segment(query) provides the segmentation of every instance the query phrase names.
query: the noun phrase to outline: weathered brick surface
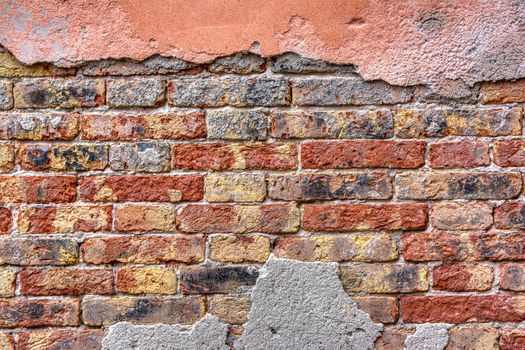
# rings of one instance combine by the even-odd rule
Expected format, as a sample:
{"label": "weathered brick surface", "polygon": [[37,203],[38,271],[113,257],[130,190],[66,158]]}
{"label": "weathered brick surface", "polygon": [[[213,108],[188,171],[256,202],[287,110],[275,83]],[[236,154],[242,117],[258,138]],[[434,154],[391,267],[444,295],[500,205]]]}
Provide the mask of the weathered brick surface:
{"label": "weathered brick surface", "polygon": [[522,329],[505,329],[501,331],[501,350],[511,350],[523,348],[525,347],[525,331]]}
{"label": "weathered brick surface", "polygon": [[16,282],[16,273],[8,269],[0,269],[0,297],[4,298],[13,297],[15,296]]}
{"label": "weathered brick surface", "polygon": [[294,53],[291,52],[272,58],[272,71],[278,73],[332,73],[339,72],[352,73],[356,71],[356,67],[352,65],[340,65],[320,60],[302,57]]}
{"label": "weathered brick surface", "polygon": [[362,292],[371,293],[405,293],[426,291],[429,287],[429,272],[427,268],[423,266],[413,265],[389,264],[354,264],[341,266],[341,280],[346,291],[352,293]]}
{"label": "weathered brick surface", "polygon": [[521,120],[523,116],[523,110],[520,106],[515,108],[481,109],[465,109],[461,110],[449,109],[403,110],[397,110],[394,115],[395,135],[402,138],[417,138],[434,137],[457,136],[498,136],[521,135]]}
{"label": "weathered brick surface", "polygon": [[263,236],[219,236],[211,238],[210,248],[211,250],[211,259],[215,261],[229,263],[241,263],[258,262],[263,263],[268,259],[270,252],[270,242],[268,238]]}
{"label": "weathered brick surface", "polygon": [[0,312],[3,316],[0,320],[0,325],[3,328],[11,328],[20,327],[29,328],[36,327],[69,326],[79,326],[79,300],[68,298],[59,300],[41,299],[22,299],[0,300]]}
{"label": "weathered brick surface", "polygon": [[376,340],[375,345],[378,350],[394,350],[403,349],[405,346],[405,342],[406,338],[414,333],[416,329],[397,327],[385,327],[380,337]]}
{"label": "weathered brick surface", "polygon": [[256,174],[210,174],[206,176],[206,200],[210,202],[262,202],[266,196],[266,183],[264,175]]}
{"label": "weathered brick surface", "polygon": [[13,84],[10,82],[0,81],[0,110],[4,110],[11,109],[13,106]]}
{"label": "weathered brick surface", "polygon": [[471,141],[468,140],[464,141],[442,142],[429,144],[429,156],[430,166],[433,168],[467,168],[485,166],[490,165],[489,151],[489,147],[487,143],[480,141]]}
{"label": "weathered brick surface", "polygon": [[425,143],[421,142],[404,141],[400,142],[394,141],[375,141],[343,141],[321,142],[310,142],[302,144],[301,153],[301,160],[303,168],[310,169],[336,169],[359,168],[418,168],[424,164]]}
{"label": "weathered brick surface", "polygon": [[168,202],[191,201],[197,201],[202,199],[204,194],[204,178],[200,175],[183,175],[149,176],[136,175],[132,176],[86,176],[80,178],[80,196],[83,201],[106,202]]}
{"label": "weathered brick surface", "polygon": [[495,164],[505,167],[518,167],[525,166],[525,140],[519,139],[512,139],[510,140],[498,140],[493,143],[494,153],[494,160]]}
{"label": "weathered brick surface", "polygon": [[406,199],[505,199],[517,197],[520,193],[522,189],[522,181],[521,174],[516,172],[405,172],[397,175],[395,179],[395,187],[397,198]]}
{"label": "weathered brick surface", "polygon": [[358,172],[354,173],[323,173],[292,175],[273,175],[269,177],[268,184],[268,194],[270,198],[278,200],[299,201],[351,199],[388,199],[392,197],[392,178],[385,173],[379,172]]}
{"label": "weathered brick surface", "polygon": [[167,143],[160,143],[140,142],[140,143],[116,145],[110,148],[109,157],[109,165],[112,170],[117,171],[140,172],[158,173],[165,172],[170,170],[170,145]]}
{"label": "weathered brick surface", "polygon": [[372,320],[377,323],[394,323],[398,320],[399,312],[397,303],[397,299],[394,297],[363,296],[357,296],[352,298],[357,304],[360,309],[369,314]]}
{"label": "weathered brick surface", "polygon": [[72,202],[76,201],[77,195],[77,179],[73,176],[55,176],[51,177],[43,176],[0,176],[0,202],[5,203],[59,203]]}
{"label": "weathered brick surface", "polygon": [[132,59],[114,60],[110,59],[101,61],[94,61],[88,62],[81,67],[83,74],[89,76],[122,76],[137,75],[168,74],[172,74],[192,68],[194,65],[190,63],[174,57],[167,57],[156,55],[154,55],[142,61],[130,60]]}
{"label": "weathered brick surface", "polygon": [[84,241],[81,246],[83,260],[87,263],[92,264],[127,263],[148,264],[167,263],[171,262],[194,263],[202,262],[204,259],[205,242],[203,237],[194,235],[190,236],[145,236],[123,237],[89,238]]}
{"label": "weathered brick surface", "polygon": [[74,139],[79,133],[79,115],[73,113],[69,114],[49,113],[42,114],[26,113],[4,113],[0,115],[0,139],[27,141],[69,141]]}
{"label": "weathered brick surface", "polygon": [[117,277],[117,287],[119,292],[131,294],[176,294],[177,290],[177,279],[176,272],[173,268],[160,266],[127,266],[119,269]]}
{"label": "weathered brick surface", "polygon": [[428,218],[428,209],[426,204],[417,204],[406,203],[402,204],[382,204],[378,205],[362,204],[310,204],[304,206],[303,217],[303,226],[305,230],[310,231],[332,232],[343,231],[406,230],[419,230],[423,229],[427,226]]}
{"label": "weathered brick surface", "polygon": [[9,172],[13,170],[14,166],[15,157],[14,154],[15,150],[14,145],[5,143],[1,143],[3,144],[0,144],[0,173],[5,172]]}
{"label": "weathered brick surface", "polygon": [[56,206],[34,207],[25,207],[21,209],[18,219],[19,233],[42,234],[76,233],[79,232],[107,232],[112,230],[112,207],[107,205],[103,206],[94,206],[81,205],[77,206]]}
{"label": "weathered brick surface", "polygon": [[259,275],[257,268],[252,266],[216,266],[212,267],[204,266],[198,266],[194,267],[185,267],[180,270],[180,289],[183,294],[215,294],[234,293],[250,287],[254,285]]}
{"label": "weathered brick surface", "polygon": [[486,82],[481,85],[481,92],[482,102],[486,104],[493,103],[506,103],[525,102],[525,79],[521,79],[514,82],[498,82],[494,83]]}
{"label": "weathered brick surface", "polygon": [[448,265],[437,266],[433,270],[433,288],[437,290],[445,290],[457,292],[472,291],[484,291],[492,289],[493,279],[493,269],[491,265],[485,264],[452,264]]}
{"label": "weathered brick surface", "polygon": [[24,80],[14,85],[14,93],[15,107],[20,108],[53,108],[58,107],[63,108],[92,107],[100,105],[104,103],[105,84],[103,80],[80,80],[58,79],[54,80],[48,79],[41,79],[37,80]]}
{"label": "weathered brick surface", "polygon": [[195,233],[226,233],[224,232],[237,233],[262,232],[267,233],[292,233],[297,231],[299,227],[299,210],[295,205],[281,204],[270,204],[266,205],[188,205],[179,210],[177,214],[177,229],[182,232]]}
{"label": "weathered brick surface", "polygon": [[274,251],[277,257],[307,261],[333,261],[338,262],[351,261],[372,262],[393,261],[398,258],[398,253],[396,244],[391,235],[371,234],[365,235],[341,235],[331,236],[319,235],[304,237],[283,236],[276,239]]}
{"label": "weathered brick surface", "polygon": [[288,143],[210,143],[205,144],[178,144],[173,146],[172,161],[173,169],[190,170],[242,170],[246,169],[255,170],[291,170],[297,168],[297,158],[298,150],[296,144]]}
{"label": "weathered brick surface", "polygon": [[519,264],[504,264],[500,266],[500,288],[504,290],[517,291],[525,291],[525,265]]}
{"label": "weathered brick surface", "polygon": [[105,326],[125,321],[140,324],[151,324],[155,323],[176,324],[192,324],[204,316],[205,310],[204,299],[197,297],[171,298],[133,297],[107,297],[105,298],[84,298],[82,305],[82,317],[84,324],[92,326]]}
{"label": "weathered brick surface", "polygon": [[175,228],[175,208],[170,205],[150,205],[128,204],[126,205],[117,207],[115,210],[115,230],[119,232],[138,232],[142,233],[147,232],[173,232]]}
{"label": "weathered brick surface", "polygon": [[47,349],[52,350],[66,349],[71,350],[100,350],[102,346],[102,341],[106,334],[105,330],[93,329],[75,330],[69,329],[67,330],[57,330],[26,332],[18,333],[18,349],[21,350]]}
{"label": "weathered brick surface", "polygon": [[107,104],[112,107],[153,107],[160,106],[164,103],[165,85],[163,81],[155,79],[140,79],[124,80],[120,79],[118,80],[109,80],[107,86]]}
{"label": "weathered brick surface", "polygon": [[480,230],[487,229],[492,225],[493,219],[493,209],[490,204],[482,202],[470,202],[466,203],[448,201],[436,203],[432,206],[431,221],[433,228],[441,230]]}
{"label": "weathered brick surface", "polygon": [[82,138],[86,140],[109,141],[121,141],[155,139],[166,139],[170,140],[202,138],[206,136],[205,121],[204,113],[196,112],[181,113],[171,112],[171,113],[140,115],[125,115],[121,114],[113,115],[82,115],[80,124],[82,132]]}
{"label": "weathered brick surface", "polygon": [[267,112],[260,110],[231,110],[212,110],[207,113],[207,123],[208,137],[211,139],[236,140],[264,140],[267,135],[267,129],[268,119]]}
{"label": "weathered brick surface", "polygon": [[0,207],[0,234],[7,234],[11,232],[13,221],[11,209]]}
{"label": "weathered brick surface", "polygon": [[38,171],[73,171],[78,172],[96,170],[102,170],[107,166],[108,152],[108,146],[97,144],[73,144],[69,145],[63,144],[29,144],[20,146],[17,153],[19,165],[25,170]]}
{"label": "weathered brick surface", "polygon": [[20,283],[20,294],[25,295],[45,296],[58,295],[111,294],[115,293],[113,278],[113,273],[111,269],[68,269],[54,268],[52,269],[30,269],[22,270],[19,275]]}
{"label": "weathered brick surface", "polygon": [[523,307],[525,300],[523,296],[509,295],[479,295],[477,296],[406,296],[401,298],[400,306],[403,319],[407,322],[417,323],[432,322],[456,323],[473,322],[519,322],[525,320],[525,311]]}
{"label": "weathered brick surface", "polygon": [[266,67],[265,59],[260,56],[250,53],[237,53],[237,54],[229,56],[220,57],[214,60],[207,68],[210,72],[217,73],[233,73],[242,74],[263,73]]}
{"label": "weathered brick surface", "polygon": [[0,263],[12,265],[70,265],[78,263],[79,259],[78,243],[71,239],[49,239],[41,238],[25,239],[5,238],[0,240]]}
{"label": "weathered brick surface", "polygon": [[368,82],[362,80],[354,79],[333,78],[331,79],[313,79],[295,80],[292,85],[294,104],[310,106],[315,105],[327,106],[340,105],[367,105],[372,104],[387,105],[410,102],[413,97],[413,89],[411,88],[392,86],[380,81]]}
{"label": "weathered brick surface", "polygon": [[449,330],[449,342],[445,350],[488,350],[499,350],[499,333],[497,329],[488,327],[465,327],[457,326]]}
{"label": "weathered brick surface", "polygon": [[251,303],[249,297],[236,297],[220,295],[209,297],[209,303],[210,313],[216,316],[223,322],[231,324],[237,324],[241,325],[246,323]]}
{"label": "weathered brick surface", "polygon": [[25,65],[19,62],[10,52],[2,51],[0,54],[0,77],[14,78],[25,77],[34,77],[59,76],[74,75],[76,70],[73,68],[66,69],[53,66],[52,64],[40,63],[32,65]]}
{"label": "weathered brick surface", "polygon": [[525,203],[521,202],[507,202],[495,208],[494,218],[495,226],[500,229],[525,229]]}
{"label": "weathered brick surface", "polygon": [[293,139],[324,138],[335,139],[356,138],[379,139],[388,138],[393,136],[393,130],[392,115],[390,111],[386,110],[375,110],[371,111],[354,111],[342,112],[336,111],[332,112],[318,111],[297,111],[275,112],[271,112],[271,135],[276,138]]}

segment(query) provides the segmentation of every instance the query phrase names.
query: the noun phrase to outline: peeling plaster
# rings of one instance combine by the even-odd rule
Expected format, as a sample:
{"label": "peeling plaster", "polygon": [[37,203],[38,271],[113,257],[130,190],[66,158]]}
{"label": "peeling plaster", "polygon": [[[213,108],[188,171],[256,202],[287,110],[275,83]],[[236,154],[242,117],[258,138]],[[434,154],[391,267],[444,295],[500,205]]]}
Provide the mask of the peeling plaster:
{"label": "peeling plaster", "polygon": [[45,61],[64,66],[75,65],[86,61],[113,58],[130,58],[142,60],[154,55],[172,56],[196,63],[210,62],[217,57],[250,51],[265,56],[272,56],[290,52],[339,64],[355,64],[366,80],[382,80],[395,85],[409,85],[426,84],[438,92],[459,93],[478,81],[512,79],[525,77],[525,2],[512,0],[491,1],[485,0],[445,1],[433,0],[397,1],[383,0],[293,0],[284,2],[279,0],[231,0],[209,1],[153,0],[149,1],[127,0],[72,1],[54,0],[36,2],[29,0],[7,0],[0,3],[0,42],[25,64]]}

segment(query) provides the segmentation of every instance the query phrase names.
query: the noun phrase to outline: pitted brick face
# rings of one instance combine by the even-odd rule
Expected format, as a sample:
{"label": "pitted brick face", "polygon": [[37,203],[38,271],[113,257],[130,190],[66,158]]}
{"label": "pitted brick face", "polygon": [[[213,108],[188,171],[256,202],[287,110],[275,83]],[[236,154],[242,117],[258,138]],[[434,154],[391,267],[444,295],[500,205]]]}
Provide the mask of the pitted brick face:
{"label": "pitted brick face", "polygon": [[[0,317],[0,349],[148,349],[164,343],[167,349],[353,349],[401,350],[406,349],[521,349],[525,336],[518,326],[525,318],[525,209],[523,189],[525,157],[523,80],[457,86],[457,93],[446,97],[419,85],[396,86],[380,80],[364,81],[357,67],[289,53],[269,58],[245,51],[199,64],[172,57],[153,56],[143,61],[114,59],[82,63],[70,69],[47,64],[21,65],[7,51],[0,51]],[[438,16],[418,25],[427,37],[441,26]],[[361,25],[357,18],[347,25]]]}

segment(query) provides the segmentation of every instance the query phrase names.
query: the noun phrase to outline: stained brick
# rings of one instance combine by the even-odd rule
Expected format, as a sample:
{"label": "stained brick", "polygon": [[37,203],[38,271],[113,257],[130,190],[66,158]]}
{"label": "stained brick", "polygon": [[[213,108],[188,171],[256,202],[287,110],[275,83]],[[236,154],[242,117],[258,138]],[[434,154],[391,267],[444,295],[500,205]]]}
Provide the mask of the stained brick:
{"label": "stained brick", "polygon": [[482,141],[475,141],[466,140],[462,141],[442,142],[429,144],[429,156],[430,166],[433,168],[467,168],[485,166],[490,165],[489,150],[488,144]]}
{"label": "stained brick", "polygon": [[109,166],[114,171],[148,172],[152,173],[165,172],[171,169],[170,146],[168,143],[136,142],[129,144],[121,144],[111,145],[109,155]]}
{"label": "stained brick", "polygon": [[0,81],[0,110],[4,110],[11,109],[13,106],[13,86],[12,82]]}
{"label": "stained brick", "polygon": [[263,201],[266,196],[266,184],[264,175],[256,174],[210,174],[206,176],[206,200],[209,202],[258,202]]}
{"label": "stained brick", "polygon": [[114,294],[114,290],[113,273],[111,269],[72,269],[55,268],[51,269],[31,269],[23,270],[19,273],[20,285],[20,293],[23,295],[48,296],[53,295],[73,295],[96,294]]}
{"label": "stained brick", "polygon": [[393,130],[392,115],[390,111],[386,110],[372,110],[368,111],[284,111],[272,112],[270,116],[271,118],[271,135],[276,138],[295,139],[318,138],[327,138],[331,139],[342,138],[355,138],[378,139],[389,138],[393,136]]}
{"label": "stained brick", "polygon": [[270,253],[270,241],[268,237],[260,236],[217,236],[211,238],[210,247],[211,259],[215,261],[229,263],[243,263],[256,262],[263,263],[267,261]]}
{"label": "stained brick", "polygon": [[153,324],[157,323],[172,324],[193,324],[205,315],[205,304],[203,299],[198,297],[170,298],[120,297],[104,298],[84,298],[82,305],[82,316],[84,324],[91,326],[105,326],[125,321],[140,324]]}
{"label": "stained brick", "polygon": [[223,110],[212,110],[207,112],[206,118],[208,137],[211,139],[236,140],[262,140],[266,139],[267,133],[268,117],[266,112],[262,110],[240,110],[227,109]]}
{"label": "stained brick", "polygon": [[394,123],[396,136],[402,138],[415,138],[434,137],[457,136],[498,136],[521,135],[521,121],[523,114],[523,109],[519,107],[517,108],[477,109],[436,109],[414,110],[397,110],[394,114]]}
{"label": "stained brick", "polygon": [[444,290],[457,292],[476,291],[486,291],[492,289],[493,277],[493,270],[491,266],[487,264],[451,264],[438,266],[433,269],[433,288],[437,290]]}
{"label": "stained brick", "polygon": [[404,203],[402,204],[382,204],[378,205],[368,204],[313,204],[305,205],[303,211],[303,226],[306,231],[316,232],[359,231],[390,230],[414,230],[423,229],[427,226],[428,216],[427,204],[418,204]]}
{"label": "stained brick", "polygon": [[482,202],[470,202],[466,203],[456,202],[440,202],[433,205],[432,209],[431,218],[432,225],[435,229],[446,230],[481,230],[489,228],[492,224],[493,220],[492,214],[493,210],[492,206],[488,203]]}
{"label": "stained brick", "polygon": [[342,284],[346,291],[352,293],[360,292],[373,293],[407,293],[421,291],[427,291],[429,287],[429,275],[428,270],[425,266],[394,264],[353,264],[346,266],[340,266]]}
{"label": "stained brick", "polygon": [[20,210],[18,221],[19,233],[42,234],[76,233],[79,232],[104,232],[111,231],[112,219],[112,206],[96,206],[78,205],[76,206],[56,206],[34,207],[25,207]]}
{"label": "stained brick", "polygon": [[170,140],[202,138],[206,136],[205,119],[204,113],[200,112],[169,112],[171,113],[144,115],[83,115],[81,118],[82,139],[87,140],[110,141],[121,141],[154,139],[166,139]]}
{"label": "stained brick", "polygon": [[73,350],[100,350],[102,347],[102,341],[106,334],[106,331],[95,329],[83,329],[79,330],[71,329],[65,330],[43,330],[27,332],[18,332],[18,350],[34,350],[39,349],[58,350],[62,349]]}
{"label": "stained brick", "polygon": [[175,229],[175,208],[170,205],[142,205],[128,204],[126,205],[117,207],[115,211],[115,221],[114,225],[116,230],[120,232],[138,232],[142,233],[147,232],[173,232]]}
{"label": "stained brick", "polygon": [[64,108],[89,107],[94,107],[104,103],[104,97],[105,85],[103,80],[95,80],[57,79],[53,80],[47,79],[39,79],[37,80],[24,80],[14,85],[14,91],[15,107],[20,108],[53,108],[57,107]]}
{"label": "stained brick", "polygon": [[193,236],[146,236],[91,238],[85,239],[81,246],[83,259],[86,263],[93,264],[106,264],[118,262],[123,263],[152,264],[176,262],[185,263],[196,263],[204,261],[205,239],[201,236],[191,235]]}
{"label": "stained brick", "polygon": [[102,170],[106,167],[108,156],[108,146],[97,144],[23,144],[18,149],[17,155],[18,161],[21,167],[26,170],[43,171],[80,171]]}
{"label": "stained brick", "polygon": [[180,271],[180,291],[184,294],[215,294],[234,293],[255,285],[257,279],[259,274],[255,267],[247,266],[198,266],[194,267],[183,267]]}
{"label": "stained brick", "polygon": [[372,262],[380,262],[393,261],[398,258],[398,254],[396,242],[391,235],[381,234],[362,234],[360,235],[342,235],[332,236],[320,235],[299,237],[297,236],[288,236],[278,237],[275,242],[274,253],[277,257],[307,261],[329,261],[342,262],[349,261]]}
{"label": "stained brick", "polygon": [[166,57],[158,55],[154,55],[142,61],[138,61],[130,59],[122,59],[116,60],[112,59],[108,59],[101,61],[94,61],[85,63],[81,68],[84,75],[89,76],[118,76],[141,75],[166,74],[173,74],[192,68],[193,64],[177,58],[175,57]]}
{"label": "stained brick", "polygon": [[77,181],[76,177],[72,176],[0,176],[0,203],[54,203],[75,202],[77,195]]}
{"label": "stained brick", "polygon": [[107,89],[107,104],[112,107],[158,107],[165,103],[165,84],[163,81],[155,79],[122,79],[114,80],[108,80]]}
{"label": "stained brick", "polygon": [[360,309],[368,314],[374,322],[379,323],[394,323],[398,320],[399,312],[397,303],[397,299],[393,297],[365,296],[356,296],[352,298],[357,304],[359,309]]}
{"label": "stained brick", "polygon": [[292,82],[293,98],[293,103],[297,105],[313,106],[318,105],[323,106],[346,105],[360,105],[377,104],[386,105],[411,102],[413,95],[413,88],[393,86],[381,81],[368,82],[357,79],[332,78],[330,79],[306,79],[296,80]]}
{"label": "stained brick", "polygon": [[399,327],[385,327],[380,337],[376,340],[375,345],[378,350],[397,350],[405,348],[405,342],[406,338],[414,333],[415,329],[411,328]]}
{"label": "stained brick", "polygon": [[60,140],[67,141],[73,140],[78,134],[79,130],[79,117],[77,114],[41,113],[4,113],[0,115],[0,139],[28,141],[56,141]]}
{"label": "stained brick", "polygon": [[525,330],[521,329],[505,329],[501,331],[501,350],[513,350],[525,348]]}
{"label": "stained brick", "polygon": [[11,232],[11,230],[13,222],[12,213],[10,209],[6,208],[0,207],[0,234],[6,234]]}
{"label": "stained brick", "polygon": [[499,333],[497,329],[488,327],[467,327],[457,326],[449,330],[449,342],[445,350],[499,350]]}
{"label": "stained brick", "polygon": [[299,227],[299,210],[295,205],[281,204],[270,204],[266,205],[188,205],[179,210],[177,214],[177,228],[182,232],[205,233],[246,233],[253,232],[276,233],[289,233],[296,232]]}
{"label": "stained brick", "polygon": [[493,103],[508,103],[525,102],[525,79],[521,79],[514,82],[504,81],[492,83],[490,82],[483,83],[481,86],[481,96],[482,102],[486,104]]}
{"label": "stained brick", "polygon": [[233,55],[220,57],[216,59],[207,67],[208,71],[215,73],[227,73],[244,74],[261,73],[265,71],[266,65],[265,60],[263,57],[250,53],[238,53]]}
{"label": "stained brick", "polygon": [[293,175],[270,175],[268,181],[268,195],[271,199],[294,201],[301,201],[347,199],[388,199],[392,197],[392,178],[385,173],[379,172],[357,172],[355,173],[317,173]]}
{"label": "stained brick", "polygon": [[161,266],[125,266],[118,269],[117,284],[119,292],[131,294],[176,294],[177,290],[177,278],[175,270],[173,268]]}
{"label": "stained brick", "polygon": [[519,139],[514,139],[510,140],[500,140],[494,141],[493,145],[494,151],[494,160],[495,164],[505,167],[513,166],[516,167],[520,167],[525,166],[525,140]]}
{"label": "stained brick", "polygon": [[406,296],[401,298],[401,313],[404,321],[412,323],[438,322],[451,323],[478,322],[519,322],[525,320],[525,311],[522,306],[525,300],[524,296],[504,295],[480,295],[476,296]]}
{"label": "stained brick", "polygon": [[0,173],[13,171],[14,166],[14,156],[15,150],[14,145],[5,143],[1,143],[3,144],[0,144]]}
{"label": "stained brick", "polygon": [[63,299],[59,300],[41,299],[12,299],[10,300],[0,300],[0,314],[3,315],[0,319],[0,326],[3,328],[27,327],[28,328],[36,327],[67,326],[79,326],[79,301],[76,299]]}
{"label": "stained brick", "polygon": [[525,291],[525,265],[517,264],[501,264],[500,267],[500,289],[514,291],[519,292]]}
{"label": "stained brick", "polygon": [[353,73],[356,71],[356,67],[352,65],[335,64],[325,61],[308,58],[306,58],[294,53],[289,52],[272,58],[272,71],[278,73],[296,73],[300,74],[311,73],[333,73],[337,72],[346,73]]}
{"label": "stained brick", "polygon": [[396,197],[402,199],[504,199],[517,197],[520,193],[522,188],[522,182],[521,175],[516,172],[405,172],[395,176],[395,181]]}
{"label": "stained brick", "polygon": [[69,265],[77,263],[79,259],[78,244],[75,240],[69,239],[28,239],[6,238],[0,240],[0,264],[28,266],[33,265]]}
{"label": "stained brick", "polygon": [[178,144],[173,146],[172,161],[172,165],[174,169],[190,170],[236,170],[240,169],[259,170],[291,170],[297,168],[297,158],[298,150],[296,144],[288,143],[234,143]]}
{"label": "stained brick", "polygon": [[521,202],[506,202],[496,208],[494,216],[495,226],[500,229],[525,229],[525,203]]}
{"label": "stained brick", "polygon": [[425,146],[424,142],[415,142],[407,141],[399,142],[395,141],[361,140],[354,141],[329,141],[309,142],[302,144],[301,153],[301,160],[303,168],[310,169],[335,169],[358,168],[417,168],[421,166],[425,163],[424,155],[425,151]]}
{"label": "stained brick", "polygon": [[403,254],[405,261],[454,261],[473,260],[477,261],[481,260],[498,261],[520,261],[525,260],[525,237],[518,233],[503,233],[492,232],[488,233],[424,233],[404,234],[402,240]]}

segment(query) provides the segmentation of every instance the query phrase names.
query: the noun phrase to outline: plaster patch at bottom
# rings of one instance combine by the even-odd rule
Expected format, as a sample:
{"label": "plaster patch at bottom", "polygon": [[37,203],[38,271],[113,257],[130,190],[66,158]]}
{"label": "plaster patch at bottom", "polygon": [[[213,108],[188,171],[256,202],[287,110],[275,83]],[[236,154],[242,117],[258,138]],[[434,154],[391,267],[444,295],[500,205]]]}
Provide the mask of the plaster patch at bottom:
{"label": "plaster patch at bottom", "polygon": [[153,325],[136,325],[126,322],[122,322],[110,327],[108,335],[104,338],[102,350],[156,350],[160,349],[167,350],[230,350],[226,344],[227,330],[227,325],[220,323],[215,316],[207,315],[202,319],[191,327],[179,325],[167,325],[163,324]]}
{"label": "plaster patch at bottom", "polygon": [[406,350],[443,350],[448,343],[449,338],[448,329],[452,327],[452,325],[444,324],[423,324],[417,326],[415,333],[407,337],[405,342]]}
{"label": "plaster patch at bottom", "polygon": [[274,350],[327,349],[363,350],[374,349],[374,343],[382,330],[382,325],[374,323],[368,314],[358,309],[357,304],[345,293],[338,275],[338,265],[334,263],[308,263],[271,257],[263,269],[252,293],[252,305],[243,334],[235,344],[236,350],[247,350],[270,349]]}

